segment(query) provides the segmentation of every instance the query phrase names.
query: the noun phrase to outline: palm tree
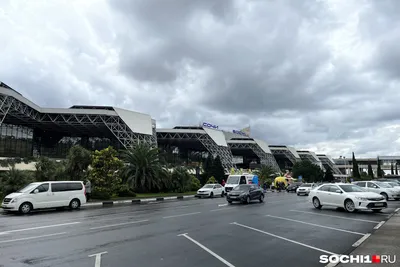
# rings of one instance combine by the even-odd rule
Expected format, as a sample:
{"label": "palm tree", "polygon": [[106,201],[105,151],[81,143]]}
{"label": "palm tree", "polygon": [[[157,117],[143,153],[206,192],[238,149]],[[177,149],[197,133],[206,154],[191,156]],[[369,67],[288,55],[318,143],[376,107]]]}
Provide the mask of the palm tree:
{"label": "palm tree", "polygon": [[6,171],[2,177],[1,182],[2,191],[4,195],[14,192],[20,189],[31,181],[31,180],[27,172],[19,170],[15,168],[15,165],[11,165],[11,167],[7,172]]}
{"label": "palm tree", "polygon": [[123,160],[127,163],[123,171],[124,180],[128,183],[130,187],[136,190],[141,191],[150,191],[155,189],[159,189],[163,186],[161,180],[162,180],[166,170],[162,170],[158,155],[158,149],[150,146],[143,142],[136,144],[135,148],[124,151],[122,155]]}
{"label": "palm tree", "polygon": [[188,169],[184,167],[176,167],[173,171],[171,175],[172,183],[173,183],[176,190],[180,193],[187,191],[189,191],[192,177],[188,171]]}

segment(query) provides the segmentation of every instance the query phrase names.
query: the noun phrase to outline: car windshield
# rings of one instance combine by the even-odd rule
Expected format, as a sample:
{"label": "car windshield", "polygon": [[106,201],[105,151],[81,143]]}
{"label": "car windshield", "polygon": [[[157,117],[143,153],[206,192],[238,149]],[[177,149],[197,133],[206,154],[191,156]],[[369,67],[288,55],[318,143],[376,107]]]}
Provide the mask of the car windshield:
{"label": "car windshield", "polygon": [[306,184],[302,184],[299,186],[304,187],[310,187],[313,185],[308,183]]}
{"label": "car windshield", "polygon": [[16,192],[18,193],[23,193],[28,192],[32,190],[37,187],[40,183],[33,183],[29,184],[21,189]]}
{"label": "car windshield", "polygon": [[383,188],[392,188],[394,187],[389,184],[385,182],[376,182],[376,184]]}
{"label": "car windshield", "polygon": [[208,185],[204,185],[203,188],[212,188],[215,186],[212,184],[206,184]]}
{"label": "car windshield", "polygon": [[239,190],[243,191],[244,190],[248,190],[250,187],[250,185],[242,185],[244,184],[237,186],[233,189],[235,190]]}
{"label": "car windshield", "polygon": [[230,176],[227,181],[226,183],[229,184],[238,184],[240,179],[240,176]]}
{"label": "car windshield", "polygon": [[339,186],[343,191],[348,192],[364,192],[364,190],[360,187],[356,185],[352,185],[348,184],[350,185],[339,185]]}

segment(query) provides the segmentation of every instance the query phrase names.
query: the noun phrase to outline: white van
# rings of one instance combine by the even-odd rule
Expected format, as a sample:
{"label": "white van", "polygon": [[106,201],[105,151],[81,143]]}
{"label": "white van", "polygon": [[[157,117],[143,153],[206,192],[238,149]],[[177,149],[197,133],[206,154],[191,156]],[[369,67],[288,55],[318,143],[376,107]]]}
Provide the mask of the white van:
{"label": "white van", "polygon": [[229,175],[224,187],[225,187],[225,193],[227,193],[240,184],[252,184],[253,179],[255,175],[251,174],[240,174],[238,175]]}
{"label": "white van", "polygon": [[69,207],[72,209],[78,209],[81,205],[86,203],[86,190],[82,181],[48,181],[46,182],[36,182],[28,185],[16,192],[7,195],[4,199],[1,207],[6,211],[19,211],[20,213],[27,214],[35,209],[39,209],[63,207]]}

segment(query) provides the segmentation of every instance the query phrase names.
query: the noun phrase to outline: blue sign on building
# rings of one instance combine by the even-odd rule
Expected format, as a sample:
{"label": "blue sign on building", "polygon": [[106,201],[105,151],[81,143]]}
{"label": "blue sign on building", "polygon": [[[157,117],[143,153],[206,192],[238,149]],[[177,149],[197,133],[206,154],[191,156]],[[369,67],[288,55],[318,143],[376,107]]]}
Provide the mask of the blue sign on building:
{"label": "blue sign on building", "polygon": [[233,133],[245,136],[247,136],[244,132],[236,130],[233,130]]}
{"label": "blue sign on building", "polygon": [[205,122],[203,122],[203,127],[205,127],[213,129],[218,129],[218,127],[219,126],[215,125]]}
{"label": "blue sign on building", "polygon": [[302,176],[298,176],[298,180],[301,181],[302,180]]}

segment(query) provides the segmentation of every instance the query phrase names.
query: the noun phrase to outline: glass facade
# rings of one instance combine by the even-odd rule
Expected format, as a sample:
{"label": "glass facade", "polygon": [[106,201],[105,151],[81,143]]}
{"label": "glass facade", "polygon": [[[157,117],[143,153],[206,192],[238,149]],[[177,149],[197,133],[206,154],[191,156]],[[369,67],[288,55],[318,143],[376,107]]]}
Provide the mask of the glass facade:
{"label": "glass facade", "polygon": [[36,131],[31,128],[27,127],[12,125],[3,123],[0,127],[0,157],[22,157],[20,158],[42,156],[54,158],[65,158],[70,148],[75,145],[80,145],[92,151],[96,150],[100,150],[111,146],[118,150],[123,148],[119,141],[115,138],[91,137],[64,137],[57,133],[46,132],[46,133]]}

